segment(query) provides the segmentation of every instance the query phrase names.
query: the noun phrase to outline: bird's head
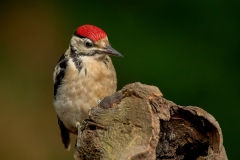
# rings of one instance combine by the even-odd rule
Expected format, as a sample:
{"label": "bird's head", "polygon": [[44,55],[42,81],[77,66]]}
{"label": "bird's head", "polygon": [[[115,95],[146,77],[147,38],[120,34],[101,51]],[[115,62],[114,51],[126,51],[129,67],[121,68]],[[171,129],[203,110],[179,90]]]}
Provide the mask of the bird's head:
{"label": "bird's head", "polygon": [[106,33],[101,29],[95,26],[91,25],[84,25],[77,28],[72,37],[70,43],[71,54],[74,54],[71,56],[90,56],[96,59],[101,59],[105,57],[107,55],[112,55],[120,57],[123,57],[120,53],[110,46]]}

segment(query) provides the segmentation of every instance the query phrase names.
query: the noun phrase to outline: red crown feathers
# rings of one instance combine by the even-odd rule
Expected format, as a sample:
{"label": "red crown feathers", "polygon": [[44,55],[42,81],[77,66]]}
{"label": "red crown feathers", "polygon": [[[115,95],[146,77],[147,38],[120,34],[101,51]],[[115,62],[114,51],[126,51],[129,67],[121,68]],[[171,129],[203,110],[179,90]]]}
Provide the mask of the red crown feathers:
{"label": "red crown feathers", "polygon": [[107,37],[106,33],[101,29],[95,26],[91,25],[87,25],[89,24],[81,26],[76,29],[75,34],[76,36],[85,37],[90,39],[95,42],[104,38]]}

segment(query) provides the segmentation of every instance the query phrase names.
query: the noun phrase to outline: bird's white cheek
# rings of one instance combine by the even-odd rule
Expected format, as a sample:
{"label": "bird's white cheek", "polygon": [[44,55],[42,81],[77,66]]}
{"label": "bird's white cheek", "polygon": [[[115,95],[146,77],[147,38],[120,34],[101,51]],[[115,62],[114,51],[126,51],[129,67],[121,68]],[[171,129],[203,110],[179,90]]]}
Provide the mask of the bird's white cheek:
{"label": "bird's white cheek", "polygon": [[76,45],[77,41],[75,38],[72,38],[70,42],[71,44],[72,45]]}

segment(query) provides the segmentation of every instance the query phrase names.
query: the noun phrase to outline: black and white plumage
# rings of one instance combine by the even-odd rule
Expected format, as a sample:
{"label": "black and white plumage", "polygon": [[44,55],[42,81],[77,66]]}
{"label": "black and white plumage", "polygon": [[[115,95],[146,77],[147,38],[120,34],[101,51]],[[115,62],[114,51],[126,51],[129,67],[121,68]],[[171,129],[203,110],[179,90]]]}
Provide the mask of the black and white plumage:
{"label": "black and white plumage", "polygon": [[97,105],[98,101],[109,95],[113,94],[116,90],[117,82],[116,77],[116,73],[109,55],[113,55],[122,57],[122,55],[110,46],[106,33],[98,27],[90,25],[83,25],[78,28],[71,39],[69,47],[65,53],[63,54],[55,68],[53,77],[54,83],[54,105],[57,116],[62,138],[65,148],[69,149],[70,145],[69,132],[77,135],[78,129],[75,124],[78,124],[88,117],[88,112],[90,108]]}

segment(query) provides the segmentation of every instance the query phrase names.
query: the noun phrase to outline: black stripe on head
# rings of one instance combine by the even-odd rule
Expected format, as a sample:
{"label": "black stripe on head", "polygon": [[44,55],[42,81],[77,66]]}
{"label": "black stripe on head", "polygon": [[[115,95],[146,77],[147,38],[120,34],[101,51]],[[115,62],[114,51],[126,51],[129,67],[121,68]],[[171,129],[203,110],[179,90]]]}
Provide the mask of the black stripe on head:
{"label": "black stripe on head", "polygon": [[108,60],[107,56],[105,60],[108,62],[109,62],[109,58]]}
{"label": "black stripe on head", "polygon": [[99,53],[93,50],[91,53],[87,53],[81,52],[76,50],[72,44],[70,44],[70,48],[71,54],[69,55],[73,58],[81,56],[79,57],[83,56],[81,57],[86,56],[95,56],[93,55],[97,54]]}
{"label": "black stripe on head", "polygon": [[81,59],[76,57],[73,57],[72,59],[75,65],[79,72],[80,72],[83,66],[82,63]]}
{"label": "black stripe on head", "polygon": [[54,99],[55,97],[56,96],[58,87],[62,84],[62,80],[63,80],[65,74],[66,66],[68,59],[67,60],[63,54],[60,59],[57,67],[60,69],[59,74],[58,72],[55,78],[54,89]]}
{"label": "black stripe on head", "polygon": [[107,57],[103,60],[104,65],[105,63],[106,68],[108,68],[108,63],[109,61]]}
{"label": "black stripe on head", "polygon": [[78,57],[85,56],[86,56],[86,54],[82,52],[77,51],[71,43],[70,45],[70,57],[74,59]]}
{"label": "black stripe on head", "polygon": [[81,71],[82,67],[82,61],[80,57],[83,56],[84,56],[84,54],[80,52],[77,52],[71,44],[70,43],[70,47],[71,51],[70,56],[72,59],[75,65],[79,72]]}

